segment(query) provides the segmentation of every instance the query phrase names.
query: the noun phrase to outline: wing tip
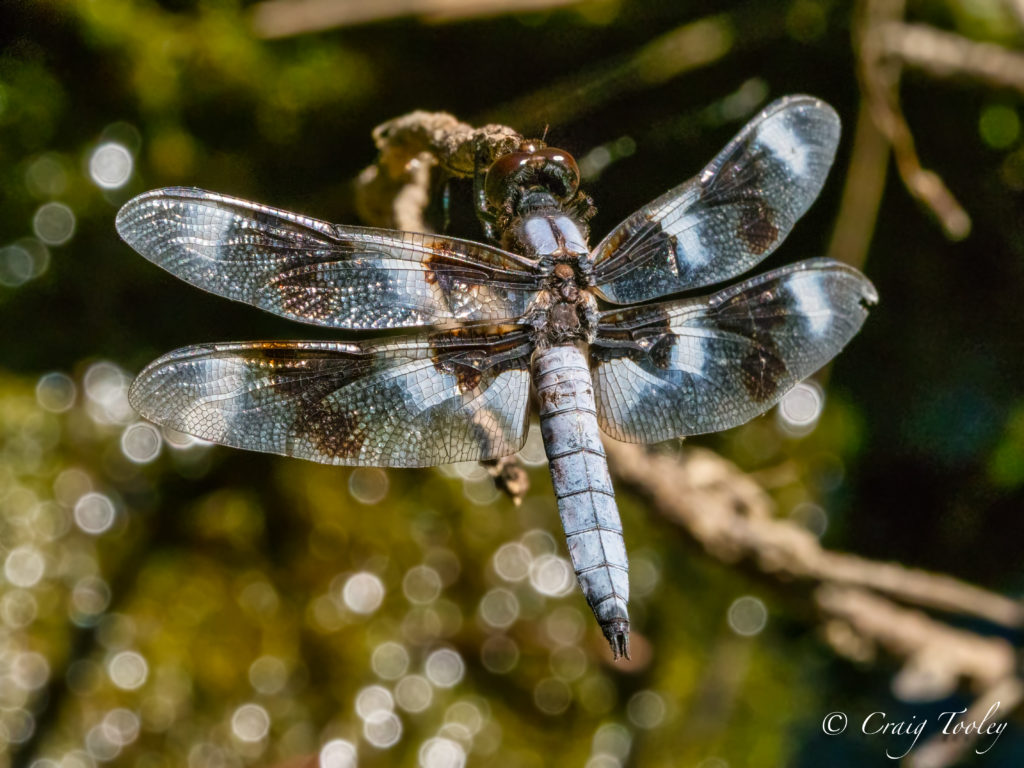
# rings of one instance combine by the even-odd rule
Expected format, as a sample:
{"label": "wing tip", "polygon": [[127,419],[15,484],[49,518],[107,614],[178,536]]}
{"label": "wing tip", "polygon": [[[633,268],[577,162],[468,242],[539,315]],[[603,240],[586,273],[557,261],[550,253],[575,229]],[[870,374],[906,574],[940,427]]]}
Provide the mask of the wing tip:
{"label": "wing tip", "polygon": [[826,101],[816,96],[803,93],[783,95],[772,101],[761,112],[766,116],[781,110],[802,106],[808,106],[813,107],[838,124],[840,120],[838,114],[834,107]]}
{"label": "wing tip", "polygon": [[170,186],[147,191],[133,197],[122,205],[115,217],[115,228],[118,234],[123,240],[134,248],[133,239],[134,235],[130,226],[135,217],[151,200],[179,198],[197,199],[209,194],[200,188],[183,186]]}

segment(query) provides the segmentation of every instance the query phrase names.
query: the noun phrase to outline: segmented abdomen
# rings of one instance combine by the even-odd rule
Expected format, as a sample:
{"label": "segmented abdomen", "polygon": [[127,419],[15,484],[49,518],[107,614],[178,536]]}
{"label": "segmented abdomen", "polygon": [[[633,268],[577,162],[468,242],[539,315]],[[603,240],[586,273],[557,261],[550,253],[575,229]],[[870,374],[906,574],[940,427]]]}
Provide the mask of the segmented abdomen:
{"label": "segmented abdomen", "polygon": [[552,347],[536,353],[533,360],[534,380],[540,403],[540,422],[555,493],[571,559],[581,587],[616,656],[628,654],[628,564],[620,521],[597,422],[592,380],[585,354],[574,345]]}

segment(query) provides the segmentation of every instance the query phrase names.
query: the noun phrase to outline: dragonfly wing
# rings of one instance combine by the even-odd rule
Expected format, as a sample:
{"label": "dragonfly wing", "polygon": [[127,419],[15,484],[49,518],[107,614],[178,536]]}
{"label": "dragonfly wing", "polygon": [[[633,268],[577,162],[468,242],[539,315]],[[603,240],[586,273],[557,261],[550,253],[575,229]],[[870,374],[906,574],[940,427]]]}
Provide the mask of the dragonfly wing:
{"label": "dragonfly wing", "polygon": [[792,387],[830,361],[859,330],[877,296],[873,286],[858,270],[828,259],[814,259],[770,272],[708,296],[603,313],[590,351],[599,424],[611,437],[628,442],[649,443],[732,428],[768,410]]}
{"label": "dragonfly wing", "polygon": [[123,205],[115,223],[122,238],[142,255],[183,280],[218,295],[244,302],[300,322],[337,328],[370,329],[450,324],[454,322],[500,322],[521,316],[540,287],[534,261],[484,244],[442,236],[338,225],[195,188],[167,188],[146,192]]}
{"label": "dragonfly wing", "polygon": [[781,242],[818,195],[832,163],[839,137],[839,120],[831,106],[809,96],[789,96],[772,103],[742,129],[700,174],[639,210],[615,228],[593,251],[593,278],[600,296],[616,304],[633,303],[724,281],[744,273],[768,256]]}
{"label": "dragonfly wing", "polygon": [[516,452],[525,441],[530,382],[529,361],[532,346],[527,333],[518,326],[468,327],[397,340],[356,344],[323,342],[245,342],[193,346],[173,351],[150,364],[135,380],[128,395],[134,408],[152,421],[218,444],[340,465],[410,467],[495,458]]}

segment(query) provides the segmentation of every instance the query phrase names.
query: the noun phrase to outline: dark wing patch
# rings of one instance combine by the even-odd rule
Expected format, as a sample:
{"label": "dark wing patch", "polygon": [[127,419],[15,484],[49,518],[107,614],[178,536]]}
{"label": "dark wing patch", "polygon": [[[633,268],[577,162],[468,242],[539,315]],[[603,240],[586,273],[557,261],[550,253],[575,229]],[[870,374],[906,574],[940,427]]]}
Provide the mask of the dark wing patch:
{"label": "dark wing patch", "polygon": [[831,165],[839,137],[839,119],[829,105],[808,96],[792,96],[773,102],[744,128],[700,174],[648,204],[617,226],[593,251],[593,278],[598,294],[613,303],[633,303],[728,280],[751,269],[779,245],[819,193]]}
{"label": "dark wing patch", "polygon": [[203,345],[176,350],[151,363],[134,381],[129,394],[132,405],[149,420],[210,441],[239,448],[292,456],[329,464],[398,467],[423,466],[495,458],[516,452],[525,440],[530,380],[529,361],[532,348],[528,332],[519,326],[469,326],[452,331],[442,331],[402,340],[354,344],[319,342],[262,342]]}
{"label": "dark wing patch", "polygon": [[199,189],[169,188],[145,193],[126,203],[115,222],[122,238],[143,256],[180,278],[203,289],[302,322],[338,328],[369,329],[513,320],[523,314],[540,286],[534,261],[487,245],[441,236],[337,225]]}
{"label": "dark wing patch", "polygon": [[809,260],[768,273],[709,296],[602,313],[591,352],[599,425],[612,437],[629,442],[659,442],[670,438],[719,431],[739,425],[768,410],[792,387],[832,359],[859,330],[877,296],[873,285],[857,270],[829,259]]}

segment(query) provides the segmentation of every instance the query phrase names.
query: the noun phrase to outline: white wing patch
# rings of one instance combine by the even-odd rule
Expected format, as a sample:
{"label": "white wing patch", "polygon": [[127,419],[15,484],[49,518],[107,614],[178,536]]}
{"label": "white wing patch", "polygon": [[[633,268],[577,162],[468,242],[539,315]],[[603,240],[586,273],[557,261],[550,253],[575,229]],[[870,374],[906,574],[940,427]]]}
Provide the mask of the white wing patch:
{"label": "white wing patch", "polygon": [[706,359],[703,340],[699,336],[687,335],[677,335],[675,339],[671,353],[671,367],[699,377],[703,377]]}
{"label": "white wing patch", "polygon": [[810,145],[789,126],[784,119],[776,119],[764,123],[757,135],[757,142],[762,144],[781,162],[788,166],[794,175],[802,177],[808,173],[808,158]]}
{"label": "white wing patch", "polygon": [[797,310],[806,320],[812,335],[820,337],[826,333],[831,323],[833,312],[832,304],[822,285],[820,275],[815,274],[795,275],[790,281],[788,287],[791,295],[796,303]]}
{"label": "white wing patch", "polygon": [[714,254],[704,246],[701,235],[704,216],[699,212],[685,214],[670,224],[663,225],[666,233],[676,237],[676,257],[679,262],[683,256],[686,264],[680,266],[690,269],[707,265]]}

